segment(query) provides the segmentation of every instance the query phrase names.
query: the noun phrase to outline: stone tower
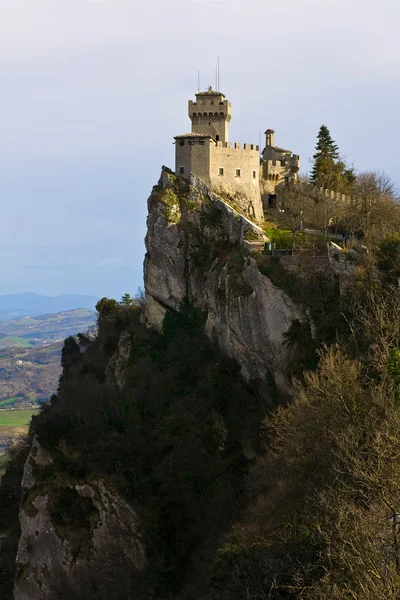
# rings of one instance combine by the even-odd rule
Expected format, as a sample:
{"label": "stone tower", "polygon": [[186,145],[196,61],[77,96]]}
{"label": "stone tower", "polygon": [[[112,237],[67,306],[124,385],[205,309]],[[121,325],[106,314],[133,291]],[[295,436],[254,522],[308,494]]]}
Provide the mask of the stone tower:
{"label": "stone tower", "polygon": [[224,143],[229,141],[229,123],[231,119],[231,104],[222,93],[212,90],[211,85],[206,92],[199,92],[195,94],[196,98],[195,102],[189,100],[188,107],[188,113],[192,123],[192,133],[208,136],[211,136],[215,141]]}

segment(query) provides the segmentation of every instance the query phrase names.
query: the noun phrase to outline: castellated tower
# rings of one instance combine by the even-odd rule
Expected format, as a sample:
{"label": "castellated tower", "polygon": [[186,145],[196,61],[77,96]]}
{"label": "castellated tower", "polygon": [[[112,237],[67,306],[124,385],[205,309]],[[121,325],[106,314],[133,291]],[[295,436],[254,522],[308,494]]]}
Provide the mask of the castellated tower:
{"label": "castellated tower", "polygon": [[220,141],[224,143],[229,141],[229,136],[228,125],[231,119],[231,104],[222,93],[213,91],[211,87],[205,92],[200,92],[196,94],[196,102],[189,101],[188,106],[188,113],[192,123],[192,132],[208,135],[211,135],[216,141]]}
{"label": "castellated tower", "polygon": [[263,221],[263,211],[260,193],[260,161],[259,146],[254,144],[244,144],[243,148],[237,143],[233,144],[229,142],[229,123],[231,119],[231,105],[222,93],[215,91],[210,87],[207,92],[200,92],[196,94],[196,102],[189,101],[188,108],[188,113],[192,123],[191,133],[175,136],[176,152],[176,163],[175,170],[177,175],[188,177],[193,173],[204,181],[208,187],[217,193],[226,194],[241,207],[244,213],[258,221]]}

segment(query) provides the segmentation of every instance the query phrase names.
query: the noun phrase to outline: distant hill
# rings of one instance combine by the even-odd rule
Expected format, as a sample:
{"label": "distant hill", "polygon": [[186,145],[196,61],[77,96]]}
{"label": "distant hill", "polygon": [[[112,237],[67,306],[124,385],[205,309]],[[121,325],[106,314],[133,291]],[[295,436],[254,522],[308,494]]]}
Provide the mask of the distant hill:
{"label": "distant hill", "polygon": [[17,319],[24,316],[38,316],[48,313],[52,314],[77,309],[87,309],[94,310],[97,302],[99,298],[87,295],[63,295],[54,297],[44,296],[34,293],[21,293],[19,294],[0,295],[0,320],[4,320]]}
{"label": "distant hill", "polygon": [[79,332],[85,332],[95,324],[96,318],[96,312],[86,309],[73,310],[36,316],[28,316],[2,321],[0,321],[0,349],[12,347],[25,348],[42,346],[53,342],[62,341],[70,335],[73,335]]}

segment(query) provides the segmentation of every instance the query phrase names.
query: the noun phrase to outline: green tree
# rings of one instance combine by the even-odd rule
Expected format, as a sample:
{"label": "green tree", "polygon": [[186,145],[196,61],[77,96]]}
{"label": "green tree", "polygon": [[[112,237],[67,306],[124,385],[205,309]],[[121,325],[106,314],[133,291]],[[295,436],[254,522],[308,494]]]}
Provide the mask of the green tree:
{"label": "green tree", "polygon": [[134,300],[130,295],[129,293],[125,293],[122,297],[120,303],[123,306],[129,307],[133,305],[134,301]]}
{"label": "green tree", "polygon": [[314,163],[310,179],[312,183],[318,183],[322,175],[325,176],[326,174],[334,169],[335,164],[339,159],[338,147],[332,138],[329,130],[327,126],[323,125],[320,128],[317,138],[316,152],[313,157]]}
{"label": "green tree", "polygon": [[109,299],[104,296],[96,305],[96,309],[99,314],[99,317],[108,317],[112,315],[117,311],[118,307],[118,302],[114,299]]}
{"label": "green tree", "polygon": [[329,130],[327,126],[321,125],[317,138],[316,150],[313,157],[314,163],[310,178],[311,183],[323,188],[344,192],[348,190],[349,185],[353,183],[355,179],[353,169],[348,167],[345,162],[340,159],[338,146],[332,138]]}

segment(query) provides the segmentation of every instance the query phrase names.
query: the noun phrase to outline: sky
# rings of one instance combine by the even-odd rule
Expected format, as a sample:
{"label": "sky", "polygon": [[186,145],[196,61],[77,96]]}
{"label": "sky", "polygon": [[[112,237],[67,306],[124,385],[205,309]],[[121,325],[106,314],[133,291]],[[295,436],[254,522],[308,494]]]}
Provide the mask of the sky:
{"label": "sky", "polygon": [[174,166],[173,136],[190,131],[186,102],[196,93],[198,69],[201,89],[214,84],[216,60],[220,58],[220,89],[232,103],[231,141],[259,143],[260,132],[274,128],[276,144],[301,155],[301,172],[309,172],[319,126],[327,125],[343,156],[359,171],[384,169],[399,186],[400,166],[398,159],[398,111],[400,91],[400,3],[396,0],[290,0],[281,3],[265,0],[0,0],[0,294],[30,291],[50,295],[82,293],[119,298],[126,292],[134,294],[141,285],[148,195],[159,177],[161,165]]}

